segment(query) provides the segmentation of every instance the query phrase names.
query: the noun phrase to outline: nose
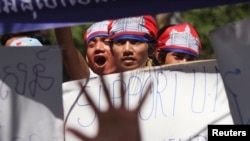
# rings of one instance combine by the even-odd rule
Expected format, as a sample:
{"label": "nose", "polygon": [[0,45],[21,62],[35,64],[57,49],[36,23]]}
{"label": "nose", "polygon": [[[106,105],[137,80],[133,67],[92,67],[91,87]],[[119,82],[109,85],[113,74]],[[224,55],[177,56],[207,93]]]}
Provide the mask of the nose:
{"label": "nose", "polygon": [[184,63],[188,61],[187,58],[184,58],[180,60],[180,63]]}
{"label": "nose", "polygon": [[127,42],[124,44],[124,54],[122,55],[127,56],[134,54],[133,53],[131,43],[129,41],[125,41]]}
{"label": "nose", "polygon": [[95,51],[96,53],[103,52],[105,51],[104,46],[102,42],[97,42],[95,47]]}
{"label": "nose", "polygon": [[127,50],[131,50],[131,44],[128,40],[127,42],[126,40],[125,47],[126,52]]}

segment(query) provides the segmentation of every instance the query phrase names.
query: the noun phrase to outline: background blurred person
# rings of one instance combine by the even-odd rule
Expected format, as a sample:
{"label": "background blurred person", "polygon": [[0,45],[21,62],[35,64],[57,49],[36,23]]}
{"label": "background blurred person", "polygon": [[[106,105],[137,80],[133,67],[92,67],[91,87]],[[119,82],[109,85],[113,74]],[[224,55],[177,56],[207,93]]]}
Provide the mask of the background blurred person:
{"label": "background blurred person", "polygon": [[180,24],[179,24],[167,26],[160,31],[159,30],[158,43],[158,47],[157,51],[155,55],[156,59],[160,65],[169,64],[179,63],[197,60],[199,56],[199,53],[202,48],[200,38],[198,33],[194,27],[189,23],[182,23]]}

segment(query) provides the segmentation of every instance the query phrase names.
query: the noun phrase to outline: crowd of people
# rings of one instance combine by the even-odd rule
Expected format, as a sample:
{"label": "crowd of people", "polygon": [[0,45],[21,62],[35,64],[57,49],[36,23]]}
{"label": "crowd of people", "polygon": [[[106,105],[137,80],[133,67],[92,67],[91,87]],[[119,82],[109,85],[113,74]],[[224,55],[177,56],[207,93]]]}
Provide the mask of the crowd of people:
{"label": "crowd of people", "polygon": [[[156,21],[152,15],[143,15],[141,16],[128,17],[110,20],[99,21],[93,24],[87,29],[83,35],[83,39],[86,46],[86,56],[83,56],[79,50],[75,47],[72,35],[71,27],[56,28],[55,32],[57,43],[62,49],[63,64],[66,72],[69,76],[69,80],[76,80],[100,76],[115,73],[120,73],[140,68],[149,67],[194,61],[199,59],[199,53],[202,49],[201,42],[198,32],[190,23],[182,23],[173,25],[169,25],[159,30]],[[30,32],[2,35],[1,42],[2,46],[40,46],[51,45],[50,41],[45,38],[41,33],[33,31],[35,32]],[[93,141],[101,138],[112,141],[109,136],[112,136],[103,132],[110,127],[103,127],[95,139],[89,139],[81,133],[70,129],[75,135],[84,139],[85,140]],[[128,132],[130,136],[123,134],[117,134],[118,138],[113,138],[113,140],[129,140],[126,137],[134,136],[134,139],[129,138],[130,141],[132,140],[136,141],[140,140],[139,128],[134,132]],[[133,115],[133,123],[137,123],[137,113],[140,108],[140,105],[136,111],[124,111],[124,109],[117,109],[117,111],[122,110],[127,113],[126,116]],[[118,126],[121,124],[117,124],[117,129],[111,129],[118,132],[122,129]],[[102,119],[101,113],[99,111],[99,119],[100,121]],[[122,96],[125,90],[121,90],[121,94]],[[92,103],[90,98],[88,98],[88,102]],[[86,96],[90,95],[86,91]],[[123,116],[117,116],[117,118],[121,118]],[[98,111],[95,107],[95,112],[98,112]],[[124,126],[131,124],[122,124]],[[101,82],[105,85],[105,81]],[[82,86],[83,92],[85,88]],[[111,119],[112,114],[110,114]],[[105,122],[106,120],[100,122]]]}
{"label": "crowd of people", "polygon": [[[164,65],[184,62],[197,60],[199,57],[199,53],[202,48],[199,35],[195,28],[189,23],[182,23],[165,27],[158,31],[157,24],[153,16],[147,15],[142,16],[132,17],[100,21],[93,24],[87,29],[83,36],[83,38],[86,48],[87,46],[85,59],[78,50],[74,46],[70,27],[55,29],[58,44],[63,47],[63,53],[64,65],[72,81],[73,80],[87,78],[102,75],[127,71],[144,67],[150,67],[160,65]],[[72,37],[64,37],[66,35]]]}
{"label": "crowd of people", "polygon": [[[172,25],[167,25],[159,30],[156,21],[154,17],[150,15],[145,15],[141,16],[138,16],[122,18],[111,20],[100,21],[92,24],[84,33],[83,38],[86,48],[86,57],[75,47],[72,35],[71,27],[56,28],[55,33],[58,45],[62,47],[63,62],[65,70],[70,78],[69,80],[75,80],[113,73],[122,72],[139,68],[178,63],[197,60],[199,57],[199,53],[202,48],[199,35],[196,29],[189,23],[183,23]],[[26,32],[2,35],[1,40],[2,46],[40,46],[51,45],[50,41],[43,34],[38,31],[33,31],[29,32]]]}

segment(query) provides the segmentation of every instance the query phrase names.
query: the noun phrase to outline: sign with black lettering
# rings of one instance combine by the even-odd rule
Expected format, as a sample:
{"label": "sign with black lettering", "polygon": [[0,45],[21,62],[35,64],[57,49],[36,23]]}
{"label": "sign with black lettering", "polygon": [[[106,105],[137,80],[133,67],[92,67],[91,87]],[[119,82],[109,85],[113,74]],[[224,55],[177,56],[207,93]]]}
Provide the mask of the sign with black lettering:
{"label": "sign with black lettering", "polygon": [[62,66],[61,51],[59,47],[2,47],[0,50],[0,113],[0,141],[26,141],[28,140],[33,141],[63,141],[63,126],[62,93]]}
{"label": "sign with black lettering", "polygon": [[[62,66],[61,51],[59,47],[2,47],[0,50],[0,78],[5,84],[11,88],[14,94],[18,94],[32,99],[45,105],[50,109],[55,116],[62,119],[62,110],[58,110],[62,108],[62,97],[61,99],[62,92],[61,88],[62,78]],[[8,93],[0,93],[0,99],[4,100],[8,97]]]}

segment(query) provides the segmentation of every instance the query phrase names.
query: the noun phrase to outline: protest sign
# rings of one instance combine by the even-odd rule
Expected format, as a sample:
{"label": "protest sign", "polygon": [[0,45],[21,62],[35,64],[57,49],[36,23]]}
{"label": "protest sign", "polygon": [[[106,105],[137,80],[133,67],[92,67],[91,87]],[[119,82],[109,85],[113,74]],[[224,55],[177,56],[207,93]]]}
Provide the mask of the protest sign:
{"label": "protest sign", "polygon": [[[153,87],[138,116],[142,133],[143,141],[181,140],[192,140],[207,141],[207,124],[233,124],[227,97],[217,64],[216,60],[207,60],[183,64],[180,64],[141,69],[130,71],[124,73],[125,76],[123,84],[126,89],[126,106],[129,110],[135,108],[143,94],[149,81],[153,81]],[[79,82],[86,84],[86,88],[89,92],[96,105],[102,110],[106,110],[107,106],[103,93],[102,86],[99,77],[94,78],[75,81],[67,82],[63,84],[63,95],[65,119],[66,128],[72,127],[92,137],[97,134],[98,123],[97,118],[85,98],[80,91]],[[105,78],[113,105],[118,105],[121,99],[119,96],[119,86],[121,79],[118,74],[105,75]],[[66,140],[81,141],[69,133],[66,133]]]}
{"label": "protest sign", "polygon": [[0,137],[1,141],[6,141],[38,140],[63,141],[63,124],[62,117],[63,119],[62,106],[62,69],[61,52],[59,47],[2,47],[0,50],[0,99]]}
{"label": "protest sign", "polygon": [[210,36],[213,47],[215,51],[216,56],[227,93],[230,99],[230,106],[234,119],[235,124],[250,124],[250,113],[248,108],[250,105],[249,101],[250,99],[250,95],[247,93],[250,91],[250,87],[248,85],[250,82],[250,66],[249,62],[250,42],[250,18],[237,22],[231,23],[211,31]]}

